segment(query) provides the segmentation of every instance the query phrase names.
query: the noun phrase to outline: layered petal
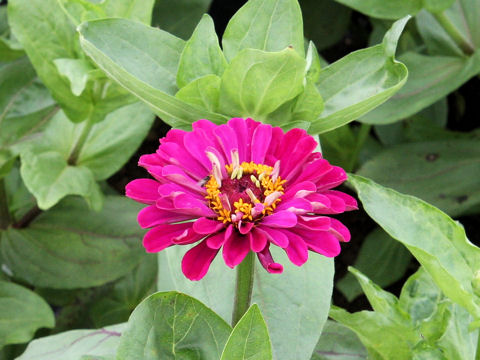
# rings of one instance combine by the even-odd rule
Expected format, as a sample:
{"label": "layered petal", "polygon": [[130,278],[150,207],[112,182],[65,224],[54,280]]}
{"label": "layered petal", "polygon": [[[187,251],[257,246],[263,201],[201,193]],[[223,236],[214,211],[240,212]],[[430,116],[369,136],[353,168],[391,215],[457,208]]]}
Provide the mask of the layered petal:
{"label": "layered petal", "polygon": [[184,256],[182,260],[182,271],[185,276],[192,281],[196,281],[202,279],[207,273],[211,263],[215,257],[219,250],[212,249],[207,246],[205,241],[203,241],[188,251]]}

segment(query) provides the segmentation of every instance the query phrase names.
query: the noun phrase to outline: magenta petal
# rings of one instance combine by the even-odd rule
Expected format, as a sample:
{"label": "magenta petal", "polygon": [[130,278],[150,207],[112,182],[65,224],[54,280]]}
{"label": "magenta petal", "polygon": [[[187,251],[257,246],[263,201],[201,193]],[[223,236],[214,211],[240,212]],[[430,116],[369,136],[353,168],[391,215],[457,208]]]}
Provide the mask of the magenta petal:
{"label": "magenta petal", "polygon": [[155,153],[151,154],[142,155],[138,161],[138,165],[148,169],[148,167],[155,166],[161,166],[165,165],[165,162]]}
{"label": "magenta petal", "polygon": [[255,230],[253,231],[248,234],[250,243],[250,247],[252,251],[257,252],[258,252],[264,249],[267,244],[267,238],[266,234],[262,231],[258,231],[257,229],[253,229]]}
{"label": "magenta petal", "polygon": [[289,155],[281,159],[282,163],[283,170],[281,172],[282,177],[288,181],[292,181],[298,174],[307,160],[309,155],[316,149],[317,143],[310,135],[301,139],[296,145]]}
{"label": "magenta petal", "polygon": [[132,181],[126,185],[126,196],[136,201],[147,204],[154,204],[156,200],[159,196],[159,190],[160,183],[154,180],[150,179],[137,179]]}
{"label": "magenta petal", "polygon": [[267,227],[265,227],[261,226],[256,229],[259,231],[264,231],[269,241],[274,244],[282,248],[284,248],[288,246],[289,242],[287,235],[281,230],[279,230]]}
{"label": "magenta petal", "polygon": [[299,216],[298,219],[297,228],[300,229],[314,231],[327,231],[331,228],[332,218],[324,216]]}
{"label": "magenta petal", "polygon": [[318,180],[316,182],[317,187],[317,191],[321,192],[335,187],[343,183],[347,179],[347,175],[345,171],[341,168],[334,165],[331,170]]}
{"label": "magenta petal", "polygon": [[299,266],[303,265],[308,259],[308,248],[304,240],[299,236],[295,234],[290,231],[284,231],[289,240],[289,245],[284,249],[291,262],[296,265]]}
{"label": "magenta petal", "polygon": [[358,205],[356,200],[351,196],[347,194],[340,191],[334,190],[330,190],[323,192],[323,194],[329,197],[334,196],[341,199],[345,205],[344,210],[345,211],[357,210],[358,209]]}
{"label": "magenta petal", "polygon": [[193,228],[197,233],[206,235],[215,233],[224,228],[224,224],[221,222],[217,220],[213,220],[203,217],[201,218],[200,218],[193,224]]}
{"label": "magenta petal", "polygon": [[231,154],[233,150],[238,150],[237,138],[235,133],[232,128],[225,124],[216,128],[214,132],[223,150],[225,157],[230,164],[232,161]]}
{"label": "magenta petal", "polygon": [[192,218],[192,216],[183,214],[176,213],[171,211],[158,209],[155,205],[151,205],[141,210],[138,214],[137,218],[139,225],[143,228],[149,228],[157,225],[188,220]]}
{"label": "magenta petal", "polygon": [[294,227],[297,223],[297,216],[291,212],[283,210],[283,211],[274,212],[272,215],[267,216],[262,219],[262,224],[270,227],[279,228],[289,228]]}
{"label": "magenta petal", "polygon": [[326,160],[321,158],[316,160],[306,165],[302,172],[299,176],[294,183],[305,181],[310,181],[315,183],[317,180],[332,170],[332,165]]}
{"label": "magenta petal", "polygon": [[314,183],[307,181],[299,183],[298,183],[292,186],[287,187],[285,194],[282,196],[282,200],[285,201],[289,200],[293,198],[303,198],[315,192],[317,189],[316,185]]}
{"label": "magenta petal", "polygon": [[246,222],[240,221],[238,224],[238,229],[241,234],[244,235],[248,234],[252,229],[254,227],[254,223],[250,222]]}
{"label": "magenta petal", "polygon": [[184,256],[182,260],[182,271],[187,278],[193,281],[201,280],[207,273],[211,263],[215,257],[219,250],[211,249],[206,245],[206,241],[203,241],[188,251]]}
{"label": "magenta petal", "polygon": [[177,166],[172,165],[168,165],[164,167],[163,166],[161,176],[166,179],[172,182],[190,189],[201,194],[206,194],[205,189],[200,186],[198,182],[195,181],[185,173],[182,169]]}
{"label": "magenta petal", "polygon": [[245,120],[241,118],[233,118],[228,121],[228,126],[234,130],[232,131],[236,134],[239,154],[240,162],[245,161],[249,162],[250,153],[247,157],[247,143],[251,142],[248,138],[248,131]]}
{"label": "magenta petal", "polygon": [[206,205],[203,200],[200,200],[194,197],[187,194],[181,194],[173,199],[173,202],[175,210],[183,213],[197,216],[201,216],[212,217],[216,215],[215,212]]}
{"label": "magenta petal", "polygon": [[339,221],[336,219],[331,218],[331,226],[330,233],[336,237],[339,241],[344,242],[349,242],[351,238],[350,232],[348,228]]}
{"label": "magenta petal", "polygon": [[340,253],[341,249],[338,239],[333,235],[328,232],[318,232],[314,233],[305,231],[303,234],[306,243],[309,249],[313,251],[323,255],[327,257],[335,257]]}
{"label": "magenta petal", "polygon": [[209,236],[206,240],[208,248],[209,247],[213,249],[218,249],[223,246],[226,240],[227,236],[226,237],[227,232],[223,231],[216,234]]}
{"label": "magenta petal", "polygon": [[313,211],[313,208],[310,202],[302,198],[294,198],[284,202],[281,202],[279,206],[276,207],[277,211],[282,210],[290,211],[291,212],[298,215],[299,214],[303,214],[308,213]]}
{"label": "magenta petal", "polygon": [[272,135],[272,125],[260,124],[256,128],[253,134],[251,144],[251,161],[252,161],[258,164],[264,164],[265,156],[268,150],[270,143]]}
{"label": "magenta petal", "polygon": [[174,244],[173,239],[181,235],[187,230],[192,227],[192,223],[183,223],[181,224],[166,224],[157,226],[148,231],[145,235],[143,240],[143,244],[147,252],[158,252],[164,249],[169,246]]}
{"label": "magenta petal", "polygon": [[230,236],[226,240],[223,246],[223,250],[222,254],[226,265],[232,268],[241,263],[250,250],[250,244],[248,236],[243,236],[239,234],[235,231],[231,231]]}
{"label": "magenta petal", "polygon": [[263,251],[257,253],[257,256],[261,264],[267,271],[268,272],[274,274],[279,274],[283,272],[283,267],[280,263],[275,263],[269,250],[268,246],[261,250]]}

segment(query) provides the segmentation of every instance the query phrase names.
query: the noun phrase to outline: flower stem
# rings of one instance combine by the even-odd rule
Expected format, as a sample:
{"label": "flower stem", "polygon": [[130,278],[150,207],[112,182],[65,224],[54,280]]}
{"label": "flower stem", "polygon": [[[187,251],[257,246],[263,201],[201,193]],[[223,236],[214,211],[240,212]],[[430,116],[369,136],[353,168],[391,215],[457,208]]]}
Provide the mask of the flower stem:
{"label": "flower stem", "polygon": [[7,194],[6,192],[4,178],[0,179],[0,229],[5,229],[10,225],[11,219],[9,210],[8,205],[8,201]]}
{"label": "flower stem", "polygon": [[94,124],[91,116],[86,121],[85,119],[85,124],[80,135],[77,140],[71,152],[67,161],[69,165],[75,165],[78,160],[78,158],[83,147],[87,139]]}
{"label": "flower stem", "polygon": [[480,360],[480,329],[478,333],[477,347],[476,351],[475,360]]}
{"label": "flower stem", "polygon": [[445,14],[445,12],[441,12],[437,13],[432,13],[437,21],[452,39],[458,45],[465,55],[472,55],[475,50],[474,46],[466,39],[464,37],[460,32]]}
{"label": "flower stem", "polygon": [[238,265],[237,269],[236,286],[234,303],[234,307],[232,317],[232,328],[236,325],[240,319],[246,312],[250,306],[253,285],[254,275],[254,269],[255,261],[254,254],[251,250],[243,261]]}

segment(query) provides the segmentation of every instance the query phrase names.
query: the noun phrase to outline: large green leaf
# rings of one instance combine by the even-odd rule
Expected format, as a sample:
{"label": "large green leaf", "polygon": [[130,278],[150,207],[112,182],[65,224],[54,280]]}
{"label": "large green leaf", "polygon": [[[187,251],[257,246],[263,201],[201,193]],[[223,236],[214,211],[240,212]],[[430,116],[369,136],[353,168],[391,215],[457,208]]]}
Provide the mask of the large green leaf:
{"label": "large green leaf", "polygon": [[480,52],[476,52],[473,56],[469,57],[437,56],[429,56],[411,52],[407,52],[398,58],[405,64],[409,70],[409,79],[403,88],[387,102],[360,119],[363,123],[378,124],[388,124],[405,118],[414,114],[441,99],[460,86],[473,76],[480,72]]}
{"label": "large green leaf", "polygon": [[93,213],[78,199],[65,200],[54,208],[40,215],[25,229],[8,228],[3,234],[1,245],[2,257],[5,264],[14,276],[22,279],[35,286],[62,289],[68,289],[97,286],[119,278],[130,272],[142,259],[144,252],[141,243],[143,232],[136,223],[136,215],[140,207],[127,199],[115,196],[107,196],[101,213]]}
{"label": "large green leaf", "polygon": [[453,139],[449,140],[412,143],[398,145],[387,149],[379,153],[361,167],[357,174],[368,177],[385,186],[393,188],[398,191],[416,196],[438,207],[452,216],[457,216],[480,204],[480,182],[476,174],[480,173],[480,140],[473,140]]}
{"label": "large green leaf", "polygon": [[267,326],[257,305],[253,304],[236,325],[229,337],[222,354],[221,360],[245,360],[250,359],[267,360],[272,359],[272,353],[270,340],[268,332]]}
{"label": "large green leaf", "polygon": [[181,56],[178,68],[178,72],[176,78],[178,87],[181,88],[195,80],[204,76],[213,74],[214,75],[221,76],[227,63],[222,51],[219,45],[213,22],[210,16],[205,14],[200,21],[191,37],[186,43]]}
{"label": "large green leaf", "polygon": [[41,84],[37,77],[33,68],[25,56],[9,63],[0,64],[0,82],[2,85],[0,88],[0,149],[13,148],[28,135],[36,130],[48,116],[52,112],[54,104],[47,89]]}
{"label": "large green leaf", "polygon": [[306,63],[294,50],[288,48],[280,52],[269,52],[253,49],[242,50],[231,62],[225,71],[221,79],[219,106],[221,112],[233,116],[252,117],[258,120],[262,117],[272,112],[283,104],[297,96],[302,92]]}
{"label": "large green leaf", "polygon": [[63,11],[57,0],[15,0],[10,2],[8,8],[9,20],[13,32],[23,45],[39,77],[50,91],[53,97],[60,105],[71,120],[77,122],[84,121],[88,116],[96,121],[102,120],[106,114],[118,107],[132,101],[132,97],[122,89],[105,79],[92,79],[88,88],[80,97],[71,92],[71,80],[61,74],[58,69],[55,60],[60,59],[79,59],[85,56],[80,51],[74,25]]}
{"label": "large green leaf", "polygon": [[[401,279],[404,275],[411,261],[411,255],[401,243],[397,242],[382,230],[377,228],[366,237],[357,256],[354,266],[381,287],[386,287]],[[350,302],[363,292],[358,284],[358,282],[352,274],[349,273],[339,281],[336,286],[345,296]]]}
{"label": "large green leaf", "polygon": [[382,44],[354,52],[323,69],[317,82],[317,87],[325,102],[325,109],[318,119],[310,126],[309,133],[320,133],[332,130],[358,118],[383,103],[402,87],[406,81],[408,73],[406,66],[394,59],[395,49],[402,31],[409,17],[405,17],[393,24],[392,28],[386,33]]}
{"label": "large green leaf", "polygon": [[54,335],[41,338],[35,340],[30,343],[25,351],[17,360],[96,360],[105,359],[105,357],[114,359],[120,338],[127,324],[120,324],[96,330],[73,330]]}
{"label": "large green leaf", "polygon": [[[309,259],[303,266],[299,268],[292,264],[283,252],[271,247],[273,258],[284,266],[283,274],[278,275],[268,274],[261,266],[256,266],[252,301],[258,304],[267,324],[273,348],[274,358],[279,360],[304,359],[310,358],[321,333],[322,327],[326,320],[330,304],[333,284],[333,260],[311,252]],[[186,251],[185,247],[177,246],[166,249],[159,254],[159,270],[158,289],[163,291],[172,290],[180,291],[195,297],[211,308],[227,321],[231,320],[235,278],[235,271],[228,268],[219,255],[213,262],[206,276],[200,282],[194,282],[187,280],[180,271],[181,258]]]}
{"label": "large green leaf", "polygon": [[290,46],[300,55],[304,56],[304,44],[302,16],[300,6],[296,0],[250,0],[231,18],[223,35],[222,41],[223,49],[228,60],[232,60],[242,49],[256,49],[275,52],[280,51]]}
{"label": "large green leaf", "polygon": [[203,14],[207,12],[212,1],[213,0],[157,0],[154,7],[152,20],[153,26],[157,26],[166,31],[183,39],[188,39],[192,33],[195,27],[200,20]]}
{"label": "large green leaf", "polygon": [[132,314],[128,322],[126,330],[122,335],[117,355],[117,360],[141,360],[165,358],[176,359],[219,359],[224,346],[231,332],[231,327],[210,309],[197,300],[186,295],[174,292],[164,292],[151,295],[138,306]]}
{"label": "large green leaf", "polygon": [[336,0],[336,1],[348,6],[369,16],[384,19],[398,19],[407,15],[414,15],[424,7],[431,11],[435,11],[437,12],[442,11],[450,7],[455,0],[390,0],[386,1],[382,0]]}
{"label": "large green leaf", "polygon": [[473,315],[476,320],[480,318],[480,308],[478,297],[474,294],[471,283],[474,272],[480,268],[480,249],[469,242],[462,227],[441,211],[417,198],[399,193],[393,190],[381,186],[366,178],[351,175],[349,181],[355,188],[366,211],[388,234],[405,245],[424,267],[447,297],[465,308]]}
{"label": "large green leaf", "polygon": [[343,325],[334,321],[328,320],[325,325],[321,336],[311,360],[350,360],[354,359],[358,360],[367,358],[367,354],[366,350],[354,332]]}
{"label": "large green leaf", "polygon": [[0,348],[8,344],[14,344],[27,342],[31,339],[38,328],[46,327],[50,328],[54,327],[55,323],[54,315],[50,307],[41,297],[29,290],[19,285],[12,283],[0,280]]}
{"label": "large green leaf", "polygon": [[139,23],[123,19],[107,19],[85,23],[80,27],[81,43],[84,50],[107,75],[150,106],[162,119],[174,127],[185,126],[199,119],[204,118],[220,123],[226,121],[226,117],[189,105],[173,96],[177,92],[176,81],[177,68],[185,42],[159,29],[152,28]]}

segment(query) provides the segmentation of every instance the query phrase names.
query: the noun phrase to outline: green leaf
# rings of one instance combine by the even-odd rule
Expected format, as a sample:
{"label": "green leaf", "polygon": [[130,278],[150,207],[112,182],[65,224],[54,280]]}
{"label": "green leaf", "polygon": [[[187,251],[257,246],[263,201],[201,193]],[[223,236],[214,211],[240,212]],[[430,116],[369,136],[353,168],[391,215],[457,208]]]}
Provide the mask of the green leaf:
{"label": "green leaf", "polygon": [[40,215],[26,229],[17,229],[11,228],[4,232],[1,244],[2,257],[5,264],[15,276],[37,286],[58,289],[68,289],[98,286],[117,279],[129,273],[141,260],[144,253],[141,243],[143,232],[136,223],[136,215],[141,207],[129,200],[118,196],[107,196],[101,213],[93,213],[78,199],[65,200],[54,208]]}
{"label": "green leaf", "polygon": [[80,96],[85,89],[87,82],[89,79],[89,72],[94,69],[87,60],[81,59],[55,59],[54,63],[56,66],[59,73],[67,78],[70,82],[70,86],[72,93],[76,96]]}
{"label": "green leaf", "polygon": [[67,159],[59,153],[55,151],[46,151],[39,153],[34,152],[29,149],[21,153],[21,174],[27,188],[36,197],[39,208],[43,210],[49,209],[56,204],[63,198],[68,195],[78,195],[84,197],[91,207],[93,209],[97,211],[101,210],[103,200],[101,191],[94,178],[93,174],[88,168],[81,166],[72,166],[67,163]]}
{"label": "green leaf", "polygon": [[407,15],[415,15],[422,7],[422,0],[391,0],[387,1],[381,0],[336,0],[336,1],[374,18],[389,19],[395,20],[403,17]]}
{"label": "green leaf", "polygon": [[216,75],[207,75],[193,81],[181,89],[176,93],[175,97],[185,102],[213,112],[217,110],[219,100],[221,79]]}
{"label": "green leaf", "polygon": [[305,85],[304,90],[297,98],[293,107],[291,117],[291,121],[297,121],[314,122],[322,112],[324,108],[324,104],[323,99],[320,94],[314,83],[308,80]]}
{"label": "green leaf", "polygon": [[367,359],[367,354],[366,350],[354,332],[341,324],[330,320],[327,320],[311,360],[340,360],[363,359]]}
{"label": "green leaf", "polygon": [[123,19],[107,19],[84,23],[80,28],[80,37],[83,49],[106,74],[150,106],[159,117],[174,127],[185,126],[201,118],[205,118],[218,123],[224,123],[227,119],[221,115],[197,108],[179,100],[173,96],[177,92],[176,81],[176,74],[179,61],[184,45],[183,41],[161,30]]}
{"label": "green leaf", "polygon": [[131,313],[135,308],[145,297],[153,292],[156,287],[157,269],[157,256],[150,254],[144,257],[137,267],[133,271],[117,281],[107,296],[94,303],[90,311],[95,327],[99,327],[127,321]]}
{"label": "green leaf", "polygon": [[308,47],[306,57],[306,65],[307,73],[306,78],[315,84],[318,80],[321,72],[322,61],[316,47],[312,41],[310,41]]}
{"label": "green leaf", "polygon": [[342,39],[346,32],[350,21],[351,13],[350,9],[335,2],[330,0],[299,0],[302,11],[306,38],[314,42],[318,49],[322,50],[337,43]]}
{"label": "green leaf", "polygon": [[480,52],[476,52],[472,57],[432,56],[423,55],[411,52],[407,52],[398,58],[409,68],[409,79],[403,88],[387,102],[360,119],[363,123],[378,124],[388,124],[405,118],[414,114],[441,99],[460,86],[473,76],[480,72]]}
{"label": "green leaf", "polygon": [[474,272],[480,268],[480,249],[471,244],[466,237],[463,227],[439,210],[417,198],[399,193],[395,191],[381,186],[363,177],[351,175],[348,181],[354,186],[367,213],[391,236],[406,246],[432,277],[439,288],[453,301],[467,309],[477,320],[480,316],[480,308],[477,297],[473,292],[471,282]]}
{"label": "green leaf", "polygon": [[[279,360],[302,359],[309,359],[320,336],[322,327],[326,320],[330,304],[333,284],[333,260],[311,252],[308,261],[300,268],[292,264],[283,252],[275,248],[271,248],[274,259],[284,265],[284,272],[279,275],[271,275],[259,266],[256,267],[252,302],[257,303],[267,324],[273,348],[274,358]],[[185,278],[180,270],[181,258],[186,251],[185,247],[176,246],[167,249],[159,253],[159,268],[158,289],[162,291],[173,290],[180,291],[195,297],[211,308],[227,321],[231,320],[232,308],[234,293],[235,271],[228,268],[219,256],[213,261],[207,274],[200,282],[192,282]],[[287,298],[284,294],[290,294]]]}
{"label": "green leaf", "polygon": [[223,74],[220,91],[219,110],[223,113],[233,116],[260,118],[272,112],[286,102],[294,98],[302,92],[305,73],[306,61],[293,50],[288,48],[280,52],[275,53],[252,49],[242,50],[231,62]]}
{"label": "green leaf", "polygon": [[236,57],[239,52],[243,49],[256,49],[271,52],[277,52],[291,46],[298,54],[304,57],[304,48],[303,25],[301,10],[297,0],[250,0],[233,16],[229,22],[223,35],[222,42],[223,48],[225,55],[229,61]]}
{"label": "green leaf", "polygon": [[308,131],[312,133],[320,133],[332,130],[356,119],[383,103],[402,87],[406,81],[408,73],[406,66],[394,60],[394,54],[398,39],[409,17],[406,17],[394,23],[391,29],[386,33],[382,44],[354,52],[323,69],[317,83],[317,87],[325,102],[325,110]]}
{"label": "green leaf", "polygon": [[210,309],[197,300],[186,295],[174,292],[160,292],[150,296],[141,303],[132,314],[128,322],[126,330],[122,335],[117,355],[117,360],[126,359],[130,360],[152,358],[183,358],[218,359],[231,331],[231,327]]}
{"label": "green leaf", "polygon": [[392,188],[398,191],[419,197],[453,216],[457,216],[480,204],[480,185],[475,174],[480,173],[480,157],[479,140],[450,139],[450,140],[410,143],[398,145],[384,150],[365,163],[359,170],[357,174],[368,177],[381,184]]}
{"label": "green leaf", "polygon": [[[77,165],[87,167],[93,174],[96,180],[102,180],[106,179],[119,170],[138,148],[146,136],[154,120],[154,115],[143,103],[137,103],[123,107],[109,114],[104,121],[96,124],[92,128],[90,134],[86,141],[78,158]],[[69,136],[69,134],[79,134],[81,126],[65,123],[62,133],[56,131],[56,136]]]}
{"label": "green leaf", "polygon": [[[404,246],[390,237],[382,229],[378,228],[367,235],[362,245],[356,259],[354,266],[382,288],[386,287],[401,279],[404,275],[411,261],[411,256]],[[361,288],[353,275],[349,273],[338,282],[336,286],[350,302],[363,292]]]}
{"label": "green leaf", "polygon": [[33,337],[36,330],[43,327],[53,328],[55,324],[54,314],[49,306],[41,297],[29,290],[19,285],[4,281],[0,281],[0,348],[7,344],[15,344],[27,342]]}
{"label": "green leaf", "polygon": [[226,60],[219,45],[213,21],[209,15],[205,14],[200,21],[191,37],[186,43],[180,58],[176,80],[179,88],[181,88],[193,81],[204,76],[211,74],[221,76],[227,64]]}
{"label": "green leaf", "polygon": [[120,324],[96,330],[74,330],[34,340],[29,344],[26,350],[17,360],[91,360],[112,358],[113,360],[121,336],[125,328],[126,324]]}
{"label": "green leaf", "polygon": [[253,304],[249,309],[242,317],[233,330],[229,337],[222,354],[221,360],[241,360],[252,359],[267,360],[272,359],[272,353],[270,340],[266,323],[257,304]]}
{"label": "green leaf", "polygon": [[200,20],[203,14],[208,11],[212,0],[163,0],[159,1],[156,1],[153,13],[153,26],[156,26],[170,33],[183,39],[188,39],[192,33],[195,27]]}
{"label": "green leaf", "polygon": [[14,164],[16,158],[17,157],[8,150],[4,150],[0,149],[0,179],[1,179],[10,173],[11,170]]}
{"label": "green leaf", "polygon": [[48,91],[40,82],[37,77],[33,68],[26,57],[23,57],[14,61],[0,65],[0,82],[2,85],[0,88],[0,149],[10,149],[17,153],[17,149],[13,147],[23,141],[25,136],[30,134],[41,126],[43,121],[47,118],[52,111],[54,103]]}

